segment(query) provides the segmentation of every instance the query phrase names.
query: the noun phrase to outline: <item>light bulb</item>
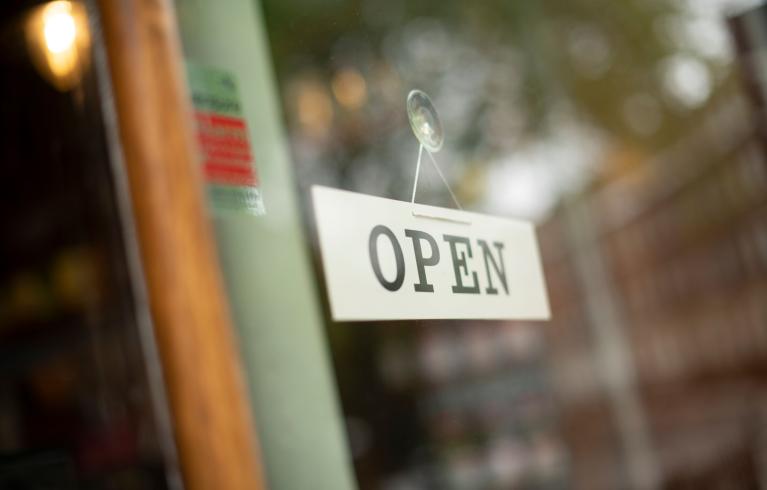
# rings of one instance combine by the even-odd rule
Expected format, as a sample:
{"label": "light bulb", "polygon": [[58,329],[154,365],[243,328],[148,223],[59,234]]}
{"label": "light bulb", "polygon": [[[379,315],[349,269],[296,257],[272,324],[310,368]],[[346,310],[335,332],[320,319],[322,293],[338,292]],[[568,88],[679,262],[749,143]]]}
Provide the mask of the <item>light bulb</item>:
{"label": "light bulb", "polygon": [[49,4],[45,9],[43,15],[43,30],[46,47],[51,53],[58,54],[62,53],[73,48],[75,42],[77,30],[75,20],[71,12],[71,3],[63,1],[58,1]]}

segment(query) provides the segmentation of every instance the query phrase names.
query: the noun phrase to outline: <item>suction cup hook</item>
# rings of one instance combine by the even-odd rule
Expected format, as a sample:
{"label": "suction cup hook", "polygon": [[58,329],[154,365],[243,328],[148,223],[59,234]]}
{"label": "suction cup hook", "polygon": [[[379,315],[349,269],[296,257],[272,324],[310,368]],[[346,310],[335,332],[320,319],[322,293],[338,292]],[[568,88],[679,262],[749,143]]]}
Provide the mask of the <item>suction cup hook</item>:
{"label": "suction cup hook", "polygon": [[444,132],[436,109],[427,94],[420,90],[412,90],[408,95],[406,104],[409,121],[412,129],[416,137],[426,150],[431,153],[437,152],[441,149],[444,142]]}

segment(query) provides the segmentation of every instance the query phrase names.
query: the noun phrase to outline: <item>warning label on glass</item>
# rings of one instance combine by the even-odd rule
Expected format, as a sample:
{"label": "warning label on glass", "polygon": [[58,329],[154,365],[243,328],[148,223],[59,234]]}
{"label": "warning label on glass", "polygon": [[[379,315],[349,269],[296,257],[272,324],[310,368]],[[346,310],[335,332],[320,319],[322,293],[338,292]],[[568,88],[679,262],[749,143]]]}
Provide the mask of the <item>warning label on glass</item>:
{"label": "warning label on glass", "polygon": [[215,211],[240,211],[258,215],[265,213],[256,171],[255,160],[249,140],[247,124],[242,109],[235,79],[231,73],[218,69],[187,62],[187,73],[195,112],[196,132],[209,199]]}

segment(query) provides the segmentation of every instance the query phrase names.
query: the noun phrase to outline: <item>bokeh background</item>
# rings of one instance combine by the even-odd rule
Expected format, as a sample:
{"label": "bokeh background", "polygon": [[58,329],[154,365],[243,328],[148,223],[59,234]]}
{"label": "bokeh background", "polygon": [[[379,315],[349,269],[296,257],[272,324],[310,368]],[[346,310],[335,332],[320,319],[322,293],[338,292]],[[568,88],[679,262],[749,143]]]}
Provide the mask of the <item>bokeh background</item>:
{"label": "bokeh background", "polygon": [[[553,313],[550,322],[400,322],[349,324],[326,323],[356,474],[362,488],[408,489],[413,488],[765,488],[764,371],[767,352],[767,222],[764,211],[767,187],[758,85],[759,45],[735,17],[757,2],[718,0],[606,0],[484,1],[266,0],[264,12],[309,239],[314,240],[308,188],[316,183],[401,200],[410,199],[418,147],[407,123],[404,102],[410,89],[421,88],[432,97],[445,127],[446,143],[436,158],[466,209],[536,222]],[[451,198],[434,170],[426,166],[421,174],[417,201],[451,207]]]}

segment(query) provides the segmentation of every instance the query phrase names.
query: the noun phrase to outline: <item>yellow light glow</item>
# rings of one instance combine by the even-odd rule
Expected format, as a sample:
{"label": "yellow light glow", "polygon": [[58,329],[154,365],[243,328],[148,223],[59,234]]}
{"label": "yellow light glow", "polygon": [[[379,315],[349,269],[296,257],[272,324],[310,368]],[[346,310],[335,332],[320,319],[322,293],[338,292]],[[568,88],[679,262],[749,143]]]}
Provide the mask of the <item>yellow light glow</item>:
{"label": "yellow light glow", "polygon": [[63,91],[72,89],[78,84],[88,60],[89,46],[90,40],[85,9],[80,3],[63,0],[58,0],[38,6],[29,15],[26,28],[27,39],[32,61],[42,76],[58,89]]}
{"label": "yellow light glow", "polygon": [[337,73],[332,82],[332,88],[334,96],[339,103],[346,108],[352,110],[360,108],[367,100],[367,85],[364,78],[357,70],[350,68],[346,68]]}
{"label": "yellow light glow", "polygon": [[308,135],[315,137],[321,137],[325,135],[328,130],[333,117],[333,109],[331,100],[328,96],[325,87],[318,82],[314,81],[306,81],[299,85],[297,100],[297,104],[298,120],[304,128]]}
{"label": "yellow light glow", "polygon": [[76,26],[74,18],[71,12],[71,4],[63,1],[50,3],[45,9],[43,15],[44,36],[47,48],[51,53],[58,54],[73,48],[76,36]]}

